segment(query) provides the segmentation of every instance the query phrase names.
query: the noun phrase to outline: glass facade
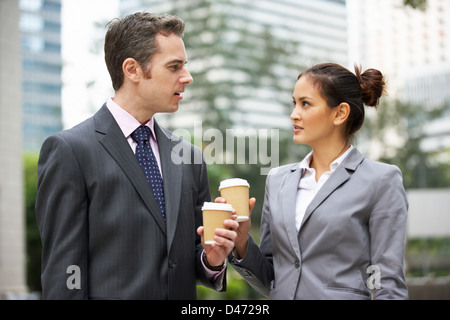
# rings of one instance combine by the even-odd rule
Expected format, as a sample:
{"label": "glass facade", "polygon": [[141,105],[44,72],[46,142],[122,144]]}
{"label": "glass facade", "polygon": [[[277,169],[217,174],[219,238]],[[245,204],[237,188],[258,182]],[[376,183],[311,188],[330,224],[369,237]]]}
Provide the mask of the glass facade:
{"label": "glass facade", "polygon": [[[398,99],[407,103],[421,105],[426,110],[432,110],[437,107],[450,103],[450,45],[450,19],[450,0],[427,0],[425,10],[415,9],[405,6],[402,0],[347,0],[347,6],[349,10],[349,27],[357,32],[350,33],[351,38],[350,52],[353,60],[366,67],[380,68],[388,80],[388,99]],[[441,118],[427,123],[424,134],[428,135],[423,144],[422,148],[428,152],[447,152],[450,147],[450,114],[443,114]]]}
{"label": "glass facade", "polygon": [[24,150],[38,151],[46,137],[62,129],[61,91],[62,87],[61,73],[62,69],[61,46],[61,0],[19,0],[20,16],[19,27],[21,32],[22,66],[23,73],[22,82],[23,95],[22,99],[23,109],[23,124],[24,128],[23,143]]}

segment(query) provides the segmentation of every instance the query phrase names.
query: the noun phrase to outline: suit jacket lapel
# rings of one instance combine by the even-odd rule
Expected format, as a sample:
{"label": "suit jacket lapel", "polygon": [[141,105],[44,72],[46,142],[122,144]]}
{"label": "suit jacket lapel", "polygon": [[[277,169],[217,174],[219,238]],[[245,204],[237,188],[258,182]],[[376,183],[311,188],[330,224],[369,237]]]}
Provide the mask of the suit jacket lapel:
{"label": "suit jacket lapel", "polygon": [[166,230],[166,227],[158,205],[153,196],[148,196],[153,194],[150,186],[142,172],[142,170],[133,153],[120,128],[115,121],[112,115],[107,108],[106,104],[94,115],[95,129],[100,135],[99,141],[118,164],[130,180],[160,227],[165,234]]}
{"label": "suit jacket lapel", "polygon": [[299,233],[300,233],[302,227],[308,219],[322,202],[341,185],[347,181],[358,166],[364,158],[360,152],[356,148],[351,151],[341,164],[330,177],[325,183],[313,199],[307,208],[300,228]]}
{"label": "suit jacket lapel", "polygon": [[296,208],[295,204],[298,190],[299,181],[303,171],[304,170],[300,169],[297,162],[291,169],[289,173],[288,173],[282,186],[280,189],[280,195],[279,199],[282,199],[281,207],[284,221],[288,237],[295,252],[300,258],[300,249],[297,237],[296,223],[295,222]]}
{"label": "suit jacket lapel", "polygon": [[163,175],[164,185],[164,191],[166,207],[167,238],[169,251],[170,249],[176,229],[180,203],[182,181],[182,164],[176,165],[172,160],[172,154],[174,147],[179,141],[178,139],[172,140],[171,134],[160,127],[155,120],[154,124],[155,134],[157,138]]}

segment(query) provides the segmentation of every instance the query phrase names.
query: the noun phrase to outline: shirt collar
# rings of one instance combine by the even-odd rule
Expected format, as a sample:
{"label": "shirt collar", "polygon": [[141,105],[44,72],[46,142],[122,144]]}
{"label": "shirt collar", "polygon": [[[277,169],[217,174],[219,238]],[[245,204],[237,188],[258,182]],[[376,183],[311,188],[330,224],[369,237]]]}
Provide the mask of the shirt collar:
{"label": "shirt collar", "polygon": [[300,169],[308,169],[310,168],[310,164],[312,157],[313,151],[310,151],[300,163],[299,166]]}
{"label": "shirt collar", "polygon": [[[330,165],[330,171],[334,171],[344,160],[345,158],[350,152],[353,148],[354,148],[352,144],[349,149],[345,152],[338,158],[333,161]],[[301,169],[310,169],[310,163],[313,155],[313,151],[312,151],[306,155],[304,159],[300,162],[299,167]]]}
{"label": "shirt collar", "polygon": [[350,146],[340,157],[333,161],[331,165],[330,166],[331,171],[333,171],[343,162],[346,157],[351,151],[354,148],[351,144]]}
{"label": "shirt collar", "polygon": [[[138,121],[129,113],[121,107],[116,103],[114,102],[113,98],[107,99],[107,106],[123,133],[127,140],[133,132],[142,124]],[[154,118],[152,117],[145,125],[149,127],[152,135],[152,138],[156,140],[156,136],[154,130]]]}

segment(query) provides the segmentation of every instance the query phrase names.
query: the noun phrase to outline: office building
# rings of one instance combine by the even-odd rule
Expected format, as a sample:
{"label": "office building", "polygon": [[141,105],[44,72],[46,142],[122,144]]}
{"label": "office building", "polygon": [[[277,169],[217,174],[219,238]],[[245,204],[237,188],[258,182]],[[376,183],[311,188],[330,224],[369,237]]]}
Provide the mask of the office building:
{"label": "office building", "polygon": [[405,83],[410,72],[415,69],[450,62],[450,19],[450,2],[446,0],[427,0],[427,6],[425,10],[415,9],[404,5],[403,0],[347,0],[349,31],[349,48],[350,60],[367,67],[374,67],[384,71],[388,78],[390,87],[390,95],[404,98]]}
{"label": "office building", "polygon": [[[389,99],[396,99],[413,104],[421,105],[426,111],[450,103],[449,89],[450,85],[450,19],[450,0],[426,0],[426,9],[412,8],[404,5],[404,0],[347,0],[349,28],[349,46],[350,60],[367,67],[380,68],[387,78]],[[450,114],[444,114],[442,118],[427,124],[425,134],[429,136],[423,140],[422,146],[424,151],[431,152],[441,152],[450,149]]]}
{"label": "office building", "polygon": [[23,76],[22,80],[23,94],[22,98],[23,110],[23,146],[25,150],[38,151],[46,137],[62,129],[61,92],[62,87],[61,74],[62,67],[61,48],[61,0],[19,0],[20,14],[19,25],[21,33],[22,61]]}
{"label": "office building", "polygon": [[14,0],[0,0],[0,135],[0,299],[12,299],[26,294],[25,249],[24,208],[23,187],[22,149],[22,137],[21,68],[20,32],[18,27],[19,13],[18,1]]}

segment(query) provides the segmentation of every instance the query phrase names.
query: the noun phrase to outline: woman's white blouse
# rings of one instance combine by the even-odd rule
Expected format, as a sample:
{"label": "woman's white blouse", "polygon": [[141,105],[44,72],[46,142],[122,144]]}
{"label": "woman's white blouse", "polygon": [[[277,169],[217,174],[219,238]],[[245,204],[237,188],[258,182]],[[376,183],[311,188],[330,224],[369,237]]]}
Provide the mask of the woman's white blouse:
{"label": "woman's white blouse", "polygon": [[317,193],[324,184],[333,173],[338,166],[342,163],[345,158],[351,151],[355,147],[351,146],[348,150],[338,158],[331,163],[330,167],[330,171],[324,172],[321,176],[317,182],[315,176],[315,169],[310,168],[310,164],[313,154],[313,150],[299,163],[299,168],[304,170],[298,186],[296,201],[296,220],[295,218],[297,232],[299,231],[301,224],[307,208]]}

